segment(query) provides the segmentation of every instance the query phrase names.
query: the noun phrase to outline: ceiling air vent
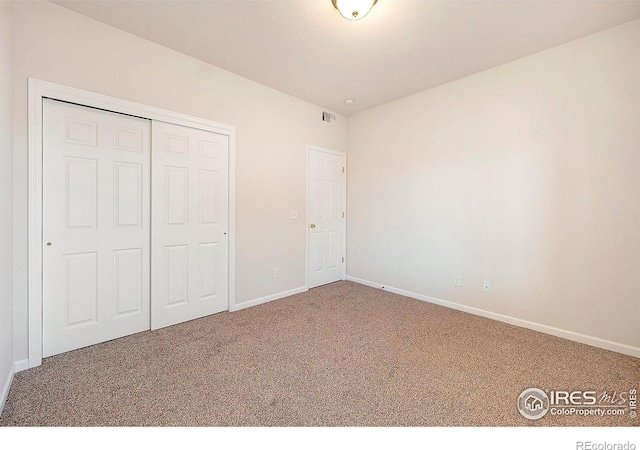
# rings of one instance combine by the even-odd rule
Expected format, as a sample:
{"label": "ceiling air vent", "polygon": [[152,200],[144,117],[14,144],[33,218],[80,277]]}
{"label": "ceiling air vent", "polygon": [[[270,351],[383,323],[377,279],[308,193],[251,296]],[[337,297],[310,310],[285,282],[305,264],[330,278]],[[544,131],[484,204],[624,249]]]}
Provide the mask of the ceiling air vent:
{"label": "ceiling air vent", "polygon": [[335,114],[323,111],[322,114],[322,121],[324,122],[331,123],[335,121],[336,119],[336,118]]}

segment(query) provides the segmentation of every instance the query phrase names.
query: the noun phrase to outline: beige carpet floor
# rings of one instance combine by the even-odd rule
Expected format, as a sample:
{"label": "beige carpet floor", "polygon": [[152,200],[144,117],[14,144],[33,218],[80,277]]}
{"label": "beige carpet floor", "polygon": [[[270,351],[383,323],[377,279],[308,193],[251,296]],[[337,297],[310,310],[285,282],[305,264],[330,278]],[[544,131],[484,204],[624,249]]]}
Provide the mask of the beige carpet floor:
{"label": "beige carpet floor", "polygon": [[352,283],[338,282],[298,295],[234,313],[223,313],[152,332],[145,332],[44,359],[42,366],[16,374],[0,425],[11,426],[639,426],[640,419],[628,417],[601,417],[553,416],[549,414],[534,422],[521,417],[516,408],[517,396],[527,387],[555,390],[627,391],[640,388],[640,360]]}

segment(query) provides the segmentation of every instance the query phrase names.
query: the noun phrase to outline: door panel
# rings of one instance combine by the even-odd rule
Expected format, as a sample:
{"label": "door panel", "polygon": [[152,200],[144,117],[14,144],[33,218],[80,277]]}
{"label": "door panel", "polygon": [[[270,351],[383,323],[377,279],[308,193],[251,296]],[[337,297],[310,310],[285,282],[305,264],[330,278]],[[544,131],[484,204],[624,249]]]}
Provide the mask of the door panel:
{"label": "door panel", "polygon": [[150,121],[52,100],[43,100],[43,270],[43,356],[48,356],[145,330],[150,327],[149,309],[150,207]]}
{"label": "door panel", "polygon": [[308,179],[309,243],[309,288],[344,279],[345,230],[344,207],[344,194],[345,184],[343,168],[344,164],[344,155],[319,150],[309,149]]}
{"label": "door panel", "polygon": [[228,309],[228,243],[227,239],[228,223],[228,136],[167,123],[153,121],[153,154],[152,243],[152,329],[155,329],[219,312]]}
{"label": "door panel", "polygon": [[65,311],[64,315],[65,319],[64,323],[65,327],[90,323],[95,324],[97,321],[98,297],[97,286],[97,252],[89,252],[91,253],[69,254],[62,256],[63,264],[63,302],[62,306]]}
{"label": "door panel", "polygon": [[148,298],[143,298],[144,285],[145,281],[143,277],[144,269],[144,265],[148,265],[148,261],[143,260],[143,252],[141,248],[135,249],[118,250],[114,251],[115,283],[116,305],[116,315],[130,314],[142,312],[143,306],[143,302],[148,302]]}

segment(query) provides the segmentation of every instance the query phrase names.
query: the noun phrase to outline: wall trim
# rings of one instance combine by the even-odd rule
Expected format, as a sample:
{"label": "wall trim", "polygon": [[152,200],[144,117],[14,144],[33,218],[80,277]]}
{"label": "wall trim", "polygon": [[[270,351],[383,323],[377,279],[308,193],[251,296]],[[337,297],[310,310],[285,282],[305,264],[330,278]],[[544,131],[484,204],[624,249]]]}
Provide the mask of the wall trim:
{"label": "wall trim", "polygon": [[15,372],[16,372],[15,363],[10,366],[9,371],[4,379],[4,382],[0,391],[0,415],[1,417],[6,402],[13,379]]}
{"label": "wall trim", "polygon": [[235,236],[235,216],[236,128],[232,126],[99,94],[40,80],[28,78],[28,241],[27,245],[28,263],[28,367],[34,367],[42,364],[42,234],[43,230],[42,217],[42,134],[43,97],[135,116],[146,119],[171,123],[213,132],[229,136],[229,211],[228,248],[228,307],[231,312],[235,307],[236,281],[235,266],[236,257]]}
{"label": "wall trim", "polygon": [[291,290],[285,291],[267,296],[244,302],[235,304],[234,309],[230,309],[231,312],[237,311],[269,302],[291,296],[297,294],[307,292],[308,290],[306,286],[301,287],[297,288]]}
{"label": "wall trim", "polygon": [[638,358],[640,358],[640,348],[570,331],[493,312],[437,298],[415,293],[401,289],[351,276],[347,276],[347,280],[360,284],[387,291],[407,297],[431,303],[513,325],[544,333],[576,342]]}
{"label": "wall trim", "polygon": [[24,359],[15,362],[15,373],[17,373],[28,369],[29,367],[29,361],[28,359]]}

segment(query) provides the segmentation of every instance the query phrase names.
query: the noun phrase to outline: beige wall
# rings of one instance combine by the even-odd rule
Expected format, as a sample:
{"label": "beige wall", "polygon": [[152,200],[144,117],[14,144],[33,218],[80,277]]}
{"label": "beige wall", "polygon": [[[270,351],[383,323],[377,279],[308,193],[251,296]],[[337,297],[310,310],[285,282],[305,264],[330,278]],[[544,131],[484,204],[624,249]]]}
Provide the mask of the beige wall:
{"label": "beige wall", "polygon": [[13,49],[13,4],[8,2],[0,2],[0,154],[0,413],[2,409],[3,396],[13,367],[12,294],[12,217],[10,213],[12,209],[12,162],[13,158],[12,147],[12,118],[13,114],[12,107],[13,85],[12,79]]}
{"label": "beige wall", "polygon": [[[348,276],[567,331],[629,346],[637,355],[640,350],[640,50],[640,21],[631,22],[516,61],[349,117],[348,230]],[[482,292],[482,280],[491,280],[493,293]],[[453,287],[453,275],[462,276],[462,287]]]}
{"label": "beige wall", "polygon": [[[15,206],[15,314],[16,360],[27,358],[26,226],[27,114],[27,78],[31,77],[237,126],[237,196],[236,200],[237,238],[237,302],[244,302],[305,286],[305,222],[306,144],[313,144],[342,151],[346,151],[346,120],[340,116],[332,126],[320,121],[321,108],[79,15],[53,4],[36,2],[18,2],[15,6]],[[289,220],[289,210],[298,209],[300,220]],[[280,279],[273,278],[273,270],[280,268]]]}

